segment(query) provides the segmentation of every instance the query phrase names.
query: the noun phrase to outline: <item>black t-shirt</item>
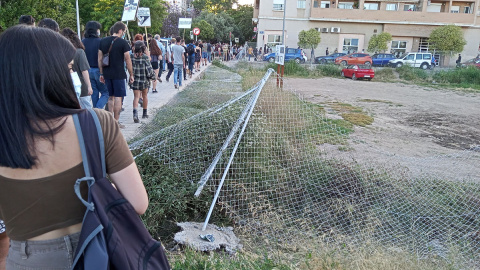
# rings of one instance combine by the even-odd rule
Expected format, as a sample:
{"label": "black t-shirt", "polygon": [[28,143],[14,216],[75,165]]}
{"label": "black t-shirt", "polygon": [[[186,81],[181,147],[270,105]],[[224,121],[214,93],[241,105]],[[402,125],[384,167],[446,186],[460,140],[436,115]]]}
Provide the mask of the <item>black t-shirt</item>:
{"label": "black t-shirt", "polygon": [[[125,72],[124,63],[124,53],[130,51],[131,49],[127,41],[121,38],[115,39],[115,41],[110,52],[110,65],[107,67],[103,67],[103,73],[105,79],[126,79],[127,77]],[[109,48],[112,42],[116,37],[114,36],[110,36],[102,39],[100,43],[99,50],[101,50],[105,56],[108,52]]]}
{"label": "black t-shirt", "polygon": [[82,42],[85,47],[85,51],[88,61],[89,64],[91,68],[98,68],[98,55],[99,45],[101,40],[100,38],[96,38],[90,37],[91,38],[86,38],[82,40]]}

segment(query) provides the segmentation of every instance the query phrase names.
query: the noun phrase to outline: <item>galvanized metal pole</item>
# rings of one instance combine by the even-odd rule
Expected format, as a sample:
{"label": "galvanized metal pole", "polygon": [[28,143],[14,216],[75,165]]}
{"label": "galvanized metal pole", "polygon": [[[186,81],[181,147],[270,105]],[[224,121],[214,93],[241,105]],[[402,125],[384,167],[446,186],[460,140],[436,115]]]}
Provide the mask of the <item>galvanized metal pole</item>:
{"label": "galvanized metal pole", "polygon": [[77,25],[77,32],[80,40],[82,40],[81,34],[80,31],[80,26],[79,11],[79,7],[78,0],[76,0],[76,9]]}
{"label": "galvanized metal pole", "polygon": [[285,45],[285,26],[286,10],[286,0],[284,0],[284,4],[283,7],[284,11],[283,20],[282,37],[282,45]]}

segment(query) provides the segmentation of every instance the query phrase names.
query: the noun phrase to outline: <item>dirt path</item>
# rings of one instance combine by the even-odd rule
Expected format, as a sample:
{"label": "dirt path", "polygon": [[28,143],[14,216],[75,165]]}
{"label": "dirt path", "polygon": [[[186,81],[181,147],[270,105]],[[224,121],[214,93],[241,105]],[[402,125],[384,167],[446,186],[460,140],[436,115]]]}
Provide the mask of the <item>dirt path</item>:
{"label": "dirt path", "polygon": [[[374,123],[366,127],[356,127],[354,132],[351,136],[351,144],[354,149],[352,154],[357,159],[363,159],[367,157],[382,159],[389,157],[406,160],[413,164],[419,164],[419,159],[426,160],[431,159],[427,163],[434,167],[437,172],[449,170],[452,160],[459,160],[459,155],[465,158],[465,150],[480,144],[480,94],[464,93],[451,90],[442,90],[400,83],[389,83],[362,81],[353,81],[349,79],[322,78],[318,79],[288,79],[285,83],[289,88],[294,89],[308,101],[326,105],[330,102],[342,102],[363,108],[369,114],[374,118]],[[468,151],[468,157],[461,166],[464,177],[479,179],[480,172],[477,168],[480,160],[480,151]],[[329,117],[339,117],[334,115]]]}

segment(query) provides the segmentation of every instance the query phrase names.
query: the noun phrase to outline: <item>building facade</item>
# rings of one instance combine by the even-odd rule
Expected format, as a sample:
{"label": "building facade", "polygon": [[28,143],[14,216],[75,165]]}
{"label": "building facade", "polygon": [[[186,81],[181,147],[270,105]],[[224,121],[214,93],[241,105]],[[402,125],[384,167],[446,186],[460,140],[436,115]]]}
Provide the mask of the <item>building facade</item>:
{"label": "building facade", "polygon": [[[480,0],[379,0],[375,1],[363,0],[287,0],[284,7],[284,0],[255,0],[253,21],[257,24],[258,34],[257,47],[271,47],[282,43],[282,34],[284,10],[286,10],[285,17],[285,45],[291,47],[297,47],[299,31],[315,28],[321,33],[321,42],[315,51],[316,56],[325,55],[326,49],[331,53],[336,50],[340,52],[367,51],[368,43],[372,36],[386,31],[392,35],[392,40],[389,44],[389,50],[397,55],[407,52],[422,52],[429,51],[438,55],[429,45],[428,38],[431,32],[436,28],[444,25],[453,24],[461,27],[467,42],[461,56],[465,60],[476,57],[480,51],[480,12],[478,11]],[[455,62],[456,56],[447,56],[443,59],[445,65],[449,65]]]}

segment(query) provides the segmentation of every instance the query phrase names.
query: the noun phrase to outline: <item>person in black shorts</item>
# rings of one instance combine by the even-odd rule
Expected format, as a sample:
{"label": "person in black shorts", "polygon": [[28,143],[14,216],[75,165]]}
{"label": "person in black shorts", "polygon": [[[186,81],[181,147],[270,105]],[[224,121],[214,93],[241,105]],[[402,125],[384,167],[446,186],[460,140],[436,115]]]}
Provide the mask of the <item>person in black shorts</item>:
{"label": "person in black shorts", "polygon": [[[98,58],[100,73],[100,81],[106,84],[109,93],[108,108],[114,115],[114,117],[118,122],[122,106],[122,101],[126,94],[126,85],[125,81],[127,78],[124,68],[124,63],[125,61],[129,76],[129,82],[133,84],[134,77],[130,55],[130,47],[127,41],[122,38],[126,30],[126,25],[122,22],[117,22],[112,26],[113,35],[102,39],[99,46]],[[109,66],[103,66],[102,63],[103,56],[109,52]],[[120,124],[120,128],[124,128],[126,126]]]}

